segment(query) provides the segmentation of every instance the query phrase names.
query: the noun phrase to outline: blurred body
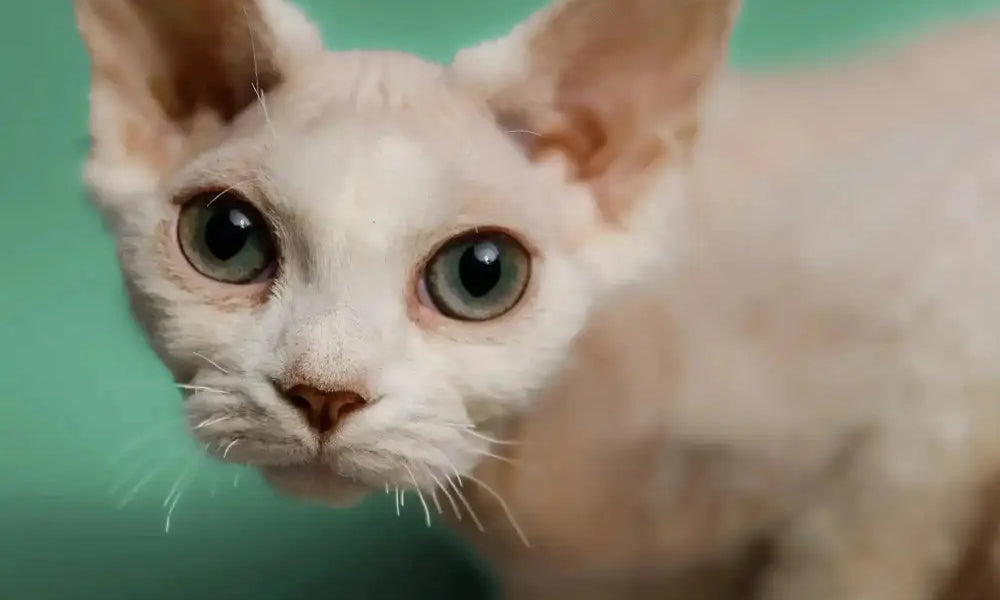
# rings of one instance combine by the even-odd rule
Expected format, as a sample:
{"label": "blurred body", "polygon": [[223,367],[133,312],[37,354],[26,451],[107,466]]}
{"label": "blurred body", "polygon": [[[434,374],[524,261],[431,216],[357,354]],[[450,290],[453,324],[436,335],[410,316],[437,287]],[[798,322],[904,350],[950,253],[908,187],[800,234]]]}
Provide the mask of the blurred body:
{"label": "blurred body", "polygon": [[[988,238],[1000,229],[994,204],[1000,199],[1000,21],[989,20],[952,27],[898,48],[825,69],[724,78],[705,126],[697,168],[694,235],[710,239],[683,264],[697,275],[682,281],[689,291],[636,289],[623,294],[595,319],[577,345],[575,365],[547,391],[539,409],[509,425],[503,454],[517,463],[487,462],[478,472],[506,501],[533,545],[525,549],[506,524],[507,516],[490,494],[478,493],[475,510],[491,515],[487,534],[474,537],[503,567],[511,598],[746,598],[789,559],[777,542],[793,519],[837,498],[851,505],[848,480],[874,489],[877,475],[835,466],[803,485],[794,469],[831,456],[827,443],[849,450],[869,435],[843,425],[878,402],[850,395],[898,369],[903,347],[852,363],[852,337],[870,335],[884,325],[931,354],[949,343],[919,330],[933,325],[933,310],[909,323],[888,325],[913,289],[905,284],[937,259],[923,253],[935,238],[949,243]],[[909,509],[887,499],[887,506],[852,507],[850,516],[817,510],[816,524],[803,536],[839,538],[846,564],[836,580],[797,581],[801,598],[829,598],[833,583],[847,599],[856,580],[883,578],[886,598],[905,597],[898,589],[933,587],[940,599],[1000,599],[996,582],[995,521],[1000,505],[987,483],[996,467],[997,398],[988,393],[980,405],[979,445],[968,455],[970,478],[949,491],[947,477],[935,486],[940,495],[919,513],[955,513],[957,539],[943,543],[921,529],[922,518],[897,518]],[[684,385],[700,386],[704,399],[719,391],[709,382],[739,377],[740,368],[758,369],[742,351],[776,352],[774,325],[784,320],[820,332],[830,306],[840,310],[830,345],[802,345],[771,365],[784,378],[813,368],[808,403],[828,399],[829,405],[788,411],[756,396],[766,388],[731,388],[733,404],[699,406],[703,414],[689,422],[675,395]],[[996,305],[979,306],[972,288],[1000,283],[1000,265],[956,263],[923,283],[932,295],[968,294],[967,318],[996,325]],[[734,330],[712,296],[729,294],[729,309],[758,324]],[[868,415],[872,428],[891,428],[888,419],[917,418],[911,408]],[[923,370],[974,368],[969,356],[949,367],[940,356],[918,365]],[[927,420],[948,428],[948,411],[930,399]],[[860,538],[843,519],[882,522],[865,526],[876,539]],[[850,288],[814,286],[832,272]],[[738,348],[727,360],[710,358],[728,346]],[[713,434],[691,434],[711,417]],[[907,452],[919,456],[921,442],[915,435]],[[948,468],[927,459],[916,469]],[[907,568],[919,562],[927,572],[909,575]],[[714,347],[699,358],[692,347]]]}

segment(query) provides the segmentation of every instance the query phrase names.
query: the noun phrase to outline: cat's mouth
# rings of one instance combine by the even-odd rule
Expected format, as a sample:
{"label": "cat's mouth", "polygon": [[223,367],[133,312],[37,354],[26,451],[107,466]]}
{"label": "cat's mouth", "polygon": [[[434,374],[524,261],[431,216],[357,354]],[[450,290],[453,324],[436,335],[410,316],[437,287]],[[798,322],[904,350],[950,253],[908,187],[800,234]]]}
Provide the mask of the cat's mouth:
{"label": "cat's mouth", "polygon": [[373,490],[360,482],[341,475],[329,464],[317,459],[312,461],[295,465],[265,466],[259,467],[260,472],[270,485],[279,491],[303,499],[317,501],[337,506],[350,506],[357,503]]}

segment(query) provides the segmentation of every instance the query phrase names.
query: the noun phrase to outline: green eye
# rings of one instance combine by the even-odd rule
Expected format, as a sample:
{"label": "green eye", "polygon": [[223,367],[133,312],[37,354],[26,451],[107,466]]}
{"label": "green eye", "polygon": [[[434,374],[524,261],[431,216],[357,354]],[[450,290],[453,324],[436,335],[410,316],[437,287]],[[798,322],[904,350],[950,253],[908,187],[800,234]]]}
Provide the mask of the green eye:
{"label": "green eye", "polygon": [[188,201],[182,209],[178,225],[178,238],[181,249],[189,263],[199,272],[210,279],[233,284],[244,284],[262,280],[272,272],[275,265],[276,252],[267,223],[259,211],[238,194],[232,192],[220,193],[202,193]]}
{"label": "green eye", "polygon": [[447,317],[465,321],[485,321],[498,317],[513,308],[520,300],[527,286],[530,273],[530,258],[528,252],[510,236],[499,232],[466,233],[447,242],[429,261],[421,281],[423,301]]}

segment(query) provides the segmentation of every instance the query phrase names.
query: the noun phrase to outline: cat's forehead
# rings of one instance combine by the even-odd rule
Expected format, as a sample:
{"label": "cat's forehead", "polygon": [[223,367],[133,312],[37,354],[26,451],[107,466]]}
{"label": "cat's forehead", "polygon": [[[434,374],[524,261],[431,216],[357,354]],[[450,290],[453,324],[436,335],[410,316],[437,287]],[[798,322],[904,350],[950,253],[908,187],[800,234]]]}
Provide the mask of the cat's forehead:
{"label": "cat's forehead", "polygon": [[[499,128],[491,111],[479,100],[473,97],[449,75],[447,69],[409,54],[384,51],[356,51],[352,52],[329,52],[309,66],[291,74],[269,99],[272,114],[267,116],[283,123],[288,130],[302,133],[342,126],[345,121],[374,124],[419,138],[426,144],[464,146],[471,137],[482,143],[484,135],[495,134]],[[263,126],[257,118],[253,126]]]}
{"label": "cat's forehead", "polygon": [[[349,230],[374,221],[387,237],[449,227],[499,226],[517,229],[539,225],[544,219],[544,191],[550,186],[487,109],[448,80],[443,68],[412,56],[387,52],[330,53],[307,70],[294,74],[283,87],[250,109],[237,125],[232,138],[191,168],[185,178],[205,179],[206,185],[231,185],[251,181],[265,206],[309,231]],[[223,181],[211,182],[222,173]]]}

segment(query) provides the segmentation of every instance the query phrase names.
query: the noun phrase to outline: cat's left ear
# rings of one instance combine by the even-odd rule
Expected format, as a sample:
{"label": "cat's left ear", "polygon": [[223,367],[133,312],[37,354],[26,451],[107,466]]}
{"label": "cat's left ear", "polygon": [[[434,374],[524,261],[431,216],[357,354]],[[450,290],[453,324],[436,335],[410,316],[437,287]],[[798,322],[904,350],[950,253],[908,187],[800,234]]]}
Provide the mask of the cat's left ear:
{"label": "cat's left ear", "polygon": [[637,214],[665,168],[686,161],[698,135],[700,105],[706,86],[725,59],[728,38],[740,6],[740,0],[560,0],[528,19],[505,37],[459,52],[450,69],[458,84],[486,103],[506,128],[526,132],[519,138],[535,161],[555,157],[567,163],[571,179],[590,188],[600,218],[612,229],[644,216]]}
{"label": "cat's left ear", "polygon": [[323,51],[319,33],[293,5],[283,0],[74,0],[78,26],[91,60],[90,126],[91,152],[88,161],[88,180],[98,201],[107,205],[118,192],[153,184],[214,140],[232,120]]}

